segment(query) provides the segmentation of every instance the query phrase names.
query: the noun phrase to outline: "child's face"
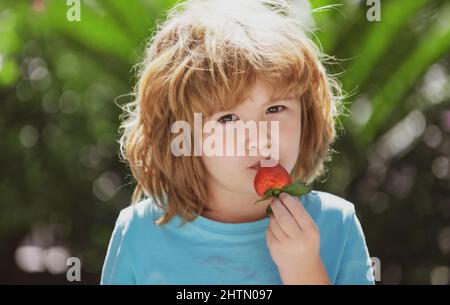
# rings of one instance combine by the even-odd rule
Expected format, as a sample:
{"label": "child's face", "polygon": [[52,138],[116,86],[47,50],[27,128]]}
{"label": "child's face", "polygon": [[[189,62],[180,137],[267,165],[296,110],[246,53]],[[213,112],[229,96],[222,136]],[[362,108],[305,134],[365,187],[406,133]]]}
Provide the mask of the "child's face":
{"label": "child's face", "polygon": [[[226,139],[225,121],[242,121],[246,123],[253,120],[258,127],[260,121],[267,121],[268,139],[268,144],[276,143],[274,139],[278,137],[278,157],[270,156],[270,147],[252,142],[247,131],[245,135],[245,156],[237,156],[237,137],[235,133],[234,142],[235,152],[233,156],[226,155],[222,156],[210,156],[202,155],[202,160],[206,168],[208,177],[208,187],[218,187],[225,191],[250,195],[256,195],[253,185],[253,181],[258,169],[249,168],[260,160],[269,158],[277,160],[289,173],[293,168],[298,157],[301,128],[300,113],[300,105],[298,100],[290,98],[271,100],[271,96],[277,92],[272,92],[271,87],[259,79],[252,89],[249,99],[234,109],[215,113],[203,121],[203,125],[208,121],[215,121],[223,126],[223,138]],[[279,133],[271,133],[271,121],[279,121]],[[256,155],[251,156],[249,151],[251,147],[255,147]],[[203,142],[210,135],[203,133]],[[224,152],[229,143],[224,140]]]}

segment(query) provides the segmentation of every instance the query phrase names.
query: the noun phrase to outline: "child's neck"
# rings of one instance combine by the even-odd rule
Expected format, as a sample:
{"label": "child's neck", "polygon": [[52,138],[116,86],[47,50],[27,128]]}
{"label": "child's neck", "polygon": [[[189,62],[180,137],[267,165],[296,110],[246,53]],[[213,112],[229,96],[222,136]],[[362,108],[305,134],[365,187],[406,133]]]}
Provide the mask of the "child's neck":
{"label": "child's neck", "polygon": [[201,216],[217,221],[227,223],[240,223],[257,221],[266,218],[266,209],[268,202],[262,202],[257,204],[253,203],[260,198],[255,194],[238,194],[219,187],[211,187],[209,190],[209,195],[208,206],[209,210],[204,212]]}

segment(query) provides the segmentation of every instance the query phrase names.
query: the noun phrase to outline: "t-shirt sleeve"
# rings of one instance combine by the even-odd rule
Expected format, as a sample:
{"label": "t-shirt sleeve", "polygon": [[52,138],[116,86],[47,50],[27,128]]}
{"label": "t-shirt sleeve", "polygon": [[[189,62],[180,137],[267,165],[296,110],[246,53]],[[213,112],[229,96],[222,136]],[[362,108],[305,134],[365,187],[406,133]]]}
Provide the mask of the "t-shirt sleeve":
{"label": "t-shirt sleeve", "polygon": [[128,254],[128,250],[125,242],[124,217],[123,212],[121,212],[116,222],[108,247],[102,271],[100,284],[103,285],[126,284],[135,284],[135,281],[130,261],[130,257]]}
{"label": "t-shirt sleeve", "polygon": [[336,284],[344,284],[373,285],[374,281],[372,267],[372,262],[370,257],[361,225],[353,210],[352,214],[349,218],[349,223],[348,234],[344,248],[343,255],[339,267],[336,280]]}

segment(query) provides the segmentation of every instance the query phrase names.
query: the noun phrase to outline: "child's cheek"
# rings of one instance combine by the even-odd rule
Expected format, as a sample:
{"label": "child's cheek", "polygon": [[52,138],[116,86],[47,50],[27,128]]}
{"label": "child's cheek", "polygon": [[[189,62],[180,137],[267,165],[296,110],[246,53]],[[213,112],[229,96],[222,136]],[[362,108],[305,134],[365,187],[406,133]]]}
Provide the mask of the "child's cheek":
{"label": "child's cheek", "polygon": [[280,120],[280,132],[279,136],[280,148],[280,156],[282,160],[286,160],[288,164],[296,161],[299,151],[300,140],[301,132],[301,128],[300,119],[297,120],[292,117],[289,117],[284,120]]}

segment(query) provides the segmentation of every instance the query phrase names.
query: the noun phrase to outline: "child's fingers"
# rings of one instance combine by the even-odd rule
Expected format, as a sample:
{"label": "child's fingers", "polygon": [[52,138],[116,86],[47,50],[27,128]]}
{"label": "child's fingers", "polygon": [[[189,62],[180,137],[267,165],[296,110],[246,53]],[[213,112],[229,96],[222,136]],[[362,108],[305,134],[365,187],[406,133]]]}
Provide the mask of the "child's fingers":
{"label": "child's fingers", "polygon": [[302,229],[306,230],[315,226],[314,222],[298,198],[290,195],[286,193],[282,193],[279,197],[283,203],[299,224]]}
{"label": "child's fingers", "polygon": [[267,245],[272,244],[277,241],[277,240],[273,232],[270,227],[269,225],[266,230],[266,235]]}
{"label": "child's fingers", "polygon": [[274,215],[278,223],[287,236],[291,237],[292,236],[298,236],[301,232],[301,228],[293,217],[287,209],[279,199],[275,198],[272,202],[271,206]]}
{"label": "child's fingers", "polygon": [[284,204],[287,209],[291,214],[301,228],[303,229],[304,224],[303,223],[303,215],[301,215],[305,212],[300,208],[300,204],[299,203],[294,197],[289,195],[289,194],[282,192],[279,197],[280,201]]}
{"label": "child's fingers", "polygon": [[270,228],[274,234],[274,235],[277,239],[277,240],[281,241],[288,237],[284,231],[283,231],[275,217],[272,214],[269,219],[269,224]]}

